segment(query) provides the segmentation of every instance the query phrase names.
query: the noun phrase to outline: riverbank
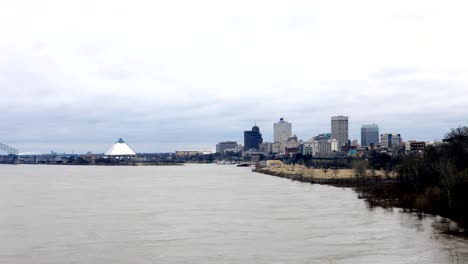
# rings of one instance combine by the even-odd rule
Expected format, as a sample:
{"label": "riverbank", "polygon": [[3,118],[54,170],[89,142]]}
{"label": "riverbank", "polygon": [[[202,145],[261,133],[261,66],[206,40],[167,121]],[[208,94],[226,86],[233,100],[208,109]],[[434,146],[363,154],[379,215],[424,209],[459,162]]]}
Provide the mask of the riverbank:
{"label": "riverbank", "polygon": [[300,181],[312,183],[322,184],[339,185],[337,186],[348,185],[354,186],[356,185],[364,180],[368,181],[389,182],[395,182],[397,175],[395,172],[387,172],[380,170],[366,170],[366,177],[356,177],[353,169],[332,169],[328,168],[324,169],[308,168],[302,165],[282,165],[280,166],[274,166],[260,167],[253,170],[256,172],[262,173],[279,177],[287,178]]}
{"label": "riverbank", "polygon": [[364,199],[369,207],[400,208],[405,212],[411,212],[416,213],[422,217],[425,213],[437,216],[441,216],[453,220],[447,222],[446,231],[449,233],[467,235],[466,225],[466,221],[462,216],[458,217],[453,215],[444,207],[437,204],[438,196],[440,192],[436,187],[423,193],[418,193],[403,191],[398,182],[398,176],[395,172],[389,173],[367,170],[365,177],[356,177],[354,171],[350,169],[319,169],[309,168],[299,165],[283,165],[279,166],[260,167],[253,170],[255,172],[288,179],[315,184],[320,184],[329,185],[337,187],[348,187],[352,188],[357,192],[360,199]]}

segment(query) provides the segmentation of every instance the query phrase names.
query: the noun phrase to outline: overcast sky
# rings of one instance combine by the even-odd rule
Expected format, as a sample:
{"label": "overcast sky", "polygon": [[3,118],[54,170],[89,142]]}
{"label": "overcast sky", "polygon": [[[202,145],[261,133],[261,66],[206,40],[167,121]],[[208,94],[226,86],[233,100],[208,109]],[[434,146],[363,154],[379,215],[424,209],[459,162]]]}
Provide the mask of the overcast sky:
{"label": "overcast sky", "polygon": [[360,139],[360,125],[377,122],[381,132],[398,132],[406,140],[413,139],[426,140],[441,139],[450,128],[468,124],[468,3],[464,1],[348,1],[276,1],[268,0],[204,1],[112,1],[86,0],[72,1],[24,0],[6,1],[0,0],[0,142],[19,148],[21,152],[103,152],[121,136],[138,152],[161,152],[182,149],[214,149],[216,141],[237,140],[243,143],[243,130],[250,129],[256,120],[266,141],[272,141],[273,123],[282,117],[293,124],[293,133],[305,140],[320,133],[330,131],[330,116],[341,114],[349,116],[351,139]]}

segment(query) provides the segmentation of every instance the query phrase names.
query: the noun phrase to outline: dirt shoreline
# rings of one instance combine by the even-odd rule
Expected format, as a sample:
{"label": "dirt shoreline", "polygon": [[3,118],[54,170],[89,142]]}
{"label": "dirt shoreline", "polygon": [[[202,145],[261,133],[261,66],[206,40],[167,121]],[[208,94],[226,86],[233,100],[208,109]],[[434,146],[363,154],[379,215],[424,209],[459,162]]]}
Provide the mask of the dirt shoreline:
{"label": "dirt shoreline", "polygon": [[260,167],[253,170],[256,172],[299,181],[319,184],[340,185],[340,186],[345,185],[355,186],[363,180],[377,182],[395,182],[397,178],[397,174],[394,172],[387,172],[379,170],[366,170],[366,177],[358,178],[355,175],[354,171],[351,169],[324,169],[308,168],[302,165],[281,165],[283,166]]}

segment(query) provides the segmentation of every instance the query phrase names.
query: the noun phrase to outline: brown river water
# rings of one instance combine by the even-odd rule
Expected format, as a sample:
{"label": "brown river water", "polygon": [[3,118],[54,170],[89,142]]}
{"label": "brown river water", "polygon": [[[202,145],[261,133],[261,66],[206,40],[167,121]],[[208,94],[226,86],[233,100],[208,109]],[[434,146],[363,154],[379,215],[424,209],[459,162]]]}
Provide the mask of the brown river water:
{"label": "brown river water", "polygon": [[308,184],[251,172],[250,168],[239,168],[227,165],[199,165],[138,167],[60,166],[26,165],[0,165],[0,263],[114,263],[364,263],[468,263],[468,239],[444,234],[438,227],[438,217],[427,216],[421,219],[414,214],[404,213],[397,209],[368,208],[352,189]]}

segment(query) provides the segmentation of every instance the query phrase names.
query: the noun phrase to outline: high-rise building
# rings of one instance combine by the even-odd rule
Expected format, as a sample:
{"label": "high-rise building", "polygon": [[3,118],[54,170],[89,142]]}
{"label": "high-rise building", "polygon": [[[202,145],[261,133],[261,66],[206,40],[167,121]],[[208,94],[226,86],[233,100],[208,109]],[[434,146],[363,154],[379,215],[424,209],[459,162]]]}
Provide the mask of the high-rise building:
{"label": "high-rise building", "polygon": [[288,122],[284,121],[284,118],[280,118],[280,120],[278,123],[274,123],[274,142],[283,142],[285,141],[292,136],[292,124]]}
{"label": "high-rise building", "polygon": [[219,142],[216,146],[216,152],[218,153],[222,156],[224,156],[225,152],[228,151],[236,152],[239,150],[239,146],[237,142],[235,141],[227,141],[223,142]]}
{"label": "high-rise building", "polygon": [[387,133],[385,134],[381,134],[380,136],[381,142],[381,146],[385,148],[397,148],[401,147],[401,136],[400,134],[392,133]]}
{"label": "high-rise building", "polygon": [[348,142],[349,138],[348,133],[348,117],[346,116],[333,116],[335,117],[331,117],[331,136],[332,138],[337,140],[338,147],[339,151],[343,145],[344,147]]}
{"label": "high-rise building", "polygon": [[370,146],[373,142],[374,146],[379,144],[379,129],[378,125],[374,124],[369,124],[371,125],[363,125],[361,128],[361,146],[366,147]]}
{"label": "high-rise building", "polygon": [[258,126],[255,125],[252,129],[251,131],[244,131],[244,150],[246,151],[251,149],[258,150],[261,143],[263,143],[262,135]]}

